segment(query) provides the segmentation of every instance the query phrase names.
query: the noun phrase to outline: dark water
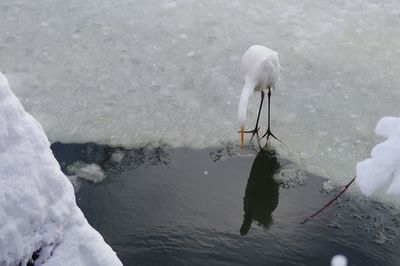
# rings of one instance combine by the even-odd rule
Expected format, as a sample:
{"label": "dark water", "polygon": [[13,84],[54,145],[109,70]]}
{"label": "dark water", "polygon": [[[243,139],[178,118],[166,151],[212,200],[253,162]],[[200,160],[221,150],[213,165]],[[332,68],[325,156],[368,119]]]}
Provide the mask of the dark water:
{"label": "dark water", "polygon": [[[219,148],[203,150],[158,148],[147,148],[128,150],[91,144],[65,144],[55,143],[52,148],[64,171],[68,171],[67,166],[76,161],[100,164],[107,177],[101,184],[83,180],[77,194],[77,202],[92,226],[98,230],[117,253],[124,265],[329,265],[331,257],[339,253],[348,257],[351,265],[400,265],[400,245],[398,235],[400,231],[400,212],[395,208],[359,197],[345,195],[335,204],[305,225],[299,224],[303,219],[322,206],[337,190],[329,194],[321,191],[323,180],[298,169],[290,162],[274,156],[272,152],[260,155],[242,156],[236,154],[229,144]],[[113,154],[122,155],[117,161]],[[246,211],[244,216],[244,202]]]}

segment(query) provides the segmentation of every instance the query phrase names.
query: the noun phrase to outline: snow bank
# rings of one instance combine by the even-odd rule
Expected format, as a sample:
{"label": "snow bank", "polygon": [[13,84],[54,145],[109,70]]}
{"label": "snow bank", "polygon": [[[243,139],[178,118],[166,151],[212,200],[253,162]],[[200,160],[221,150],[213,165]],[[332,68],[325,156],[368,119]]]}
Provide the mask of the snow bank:
{"label": "snow bank", "polygon": [[35,262],[53,266],[62,265],[122,265],[115,253],[104,241],[101,235],[90,226],[81,211],[76,204],[72,185],[63,174],[50,149],[50,144],[39,123],[29,114],[25,112],[19,101],[10,90],[7,79],[0,72],[0,214],[0,265],[26,265],[36,251],[40,255]]}
{"label": "snow bank", "polygon": [[357,176],[356,181],[363,193],[368,196],[372,194],[377,190],[382,187],[390,181],[391,177],[394,177],[390,185],[387,190],[387,193],[390,193],[400,195],[400,117],[383,117],[378,123],[375,130],[375,133],[380,136],[387,138],[385,141],[377,145],[372,149],[371,158],[362,161],[357,164]]}

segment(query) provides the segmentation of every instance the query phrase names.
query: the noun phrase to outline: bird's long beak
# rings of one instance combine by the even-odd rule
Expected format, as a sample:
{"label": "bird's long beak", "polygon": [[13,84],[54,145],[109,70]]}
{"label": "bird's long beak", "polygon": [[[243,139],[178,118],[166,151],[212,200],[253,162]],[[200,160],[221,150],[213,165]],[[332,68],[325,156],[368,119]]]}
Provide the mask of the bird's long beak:
{"label": "bird's long beak", "polygon": [[244,142],[244,126],[241,126],[241,132],[240,130],[241,134],[241,144],[240,149],[243,150]]}

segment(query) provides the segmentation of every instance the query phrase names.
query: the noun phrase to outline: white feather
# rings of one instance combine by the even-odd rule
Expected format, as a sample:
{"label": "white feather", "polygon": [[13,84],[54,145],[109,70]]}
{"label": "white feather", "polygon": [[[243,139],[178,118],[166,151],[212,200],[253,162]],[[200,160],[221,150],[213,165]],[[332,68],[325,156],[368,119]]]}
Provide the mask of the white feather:
{"label": "white feather", "polygon": [[267,47],[259,45],[252,45],[245,53],[242,58],[241,67],[244,78],[245,84],[242,90],[239,102],[238,113],[238,119],[243,126],[247,118],[247,110],[249,98],[254,91],[268,90],[268,88],[274,89],[277,81],[279,80],[281,68],[279,60],[278,53]]}

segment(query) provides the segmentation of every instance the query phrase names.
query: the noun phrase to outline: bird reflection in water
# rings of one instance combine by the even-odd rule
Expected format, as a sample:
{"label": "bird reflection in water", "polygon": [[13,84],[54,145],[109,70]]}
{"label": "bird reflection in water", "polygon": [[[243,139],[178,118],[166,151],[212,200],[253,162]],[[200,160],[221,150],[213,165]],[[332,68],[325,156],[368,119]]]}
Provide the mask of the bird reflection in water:
{"label": "bird reflection in water", "polygon": [[244,218],[243,223],[240,229],[240,234],[245,235],[247,234],[251,226],[253,220],[257,222],[265,228],[268,228],[272,222],[272,212],[277,208],[279,197],[279,185],[274,178],[274,175],[280,167],[275,150],[274,149],[266,147],[260,151],[256,157],[252,165],[250,175],[246,187],[244,201]]}

